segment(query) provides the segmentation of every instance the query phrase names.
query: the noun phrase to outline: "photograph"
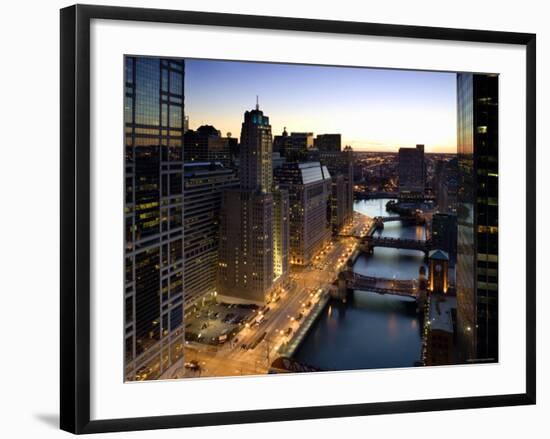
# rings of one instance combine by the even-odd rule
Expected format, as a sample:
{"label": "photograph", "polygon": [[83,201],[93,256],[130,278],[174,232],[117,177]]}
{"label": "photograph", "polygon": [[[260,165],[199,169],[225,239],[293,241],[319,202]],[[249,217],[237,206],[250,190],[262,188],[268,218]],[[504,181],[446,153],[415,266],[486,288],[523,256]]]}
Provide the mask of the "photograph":
{"label": "photograph", "polygon": [[131,55],[124,55],[124,207],[124,292],[124,372],[124,382],[440,366],[459,366],[499,362],[498,263],[498,209],[499,77],[498,73],[438,71]]}

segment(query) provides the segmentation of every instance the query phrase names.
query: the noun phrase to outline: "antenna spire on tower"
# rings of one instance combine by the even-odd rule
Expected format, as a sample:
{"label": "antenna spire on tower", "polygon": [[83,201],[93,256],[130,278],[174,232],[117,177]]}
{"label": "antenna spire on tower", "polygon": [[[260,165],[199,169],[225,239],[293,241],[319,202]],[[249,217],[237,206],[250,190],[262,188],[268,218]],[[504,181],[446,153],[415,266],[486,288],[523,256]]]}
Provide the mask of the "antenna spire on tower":
{"label": "antenna spire on tower", "polygon": [[259,110],[259,97],[260,96],[256,95],[256,110]]}

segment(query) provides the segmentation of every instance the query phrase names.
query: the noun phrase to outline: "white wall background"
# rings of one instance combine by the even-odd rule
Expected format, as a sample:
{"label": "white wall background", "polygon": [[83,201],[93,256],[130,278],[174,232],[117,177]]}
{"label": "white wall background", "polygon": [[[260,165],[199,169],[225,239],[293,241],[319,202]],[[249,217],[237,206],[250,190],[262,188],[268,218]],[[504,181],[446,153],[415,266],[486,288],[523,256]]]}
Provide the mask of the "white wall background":
{"label": "white wall background", "polygon": [[[43,2],[30,0],[3,4],[1,16],[0,121],[0,306],[0,431],[3,437],[60,437],[66,433],[58,431],[58,382],[59,190],[59,79],[59,8],[71,3],[62,1]],[[548,144],[548,131],[543,122],[549,120],[550,87],[546,78],[550,77],[550,30],[545,2],[532,0],[517,2],[466,0],[451,2],[394,0],[390,2],[342,0],[335,2],[277,0],[270,2],[236,0],[144,1],[99,1],[90,3],[285,16],[512,31],[537,33],[538,57],[538,222],[542,225],[550,210],[543,205],[548,193],[549,176],[542,173],[548,166],[549,152],[542,146]],[[544,372],[548,365],[548,344],[550,325],[544,319],[544,311],[549,302],[543,291],[545,286],[539,277],[538,286],[538,406],[352,418],[130,433],[123,435],[135,437],[175,438],[187,435],[199,438],[297,437],[301,436],[332,437],[347,434],[353,437],[400,437],[413,438],[441,436],[447,439],[486,436],[499,437],[545,437],[550,429],[547,418],[550,407],[550,381]],[[539,227],[538,238],[538,273],[543,274],[548,260],[541,250],[544,245],[550,245],[549,234]]]}

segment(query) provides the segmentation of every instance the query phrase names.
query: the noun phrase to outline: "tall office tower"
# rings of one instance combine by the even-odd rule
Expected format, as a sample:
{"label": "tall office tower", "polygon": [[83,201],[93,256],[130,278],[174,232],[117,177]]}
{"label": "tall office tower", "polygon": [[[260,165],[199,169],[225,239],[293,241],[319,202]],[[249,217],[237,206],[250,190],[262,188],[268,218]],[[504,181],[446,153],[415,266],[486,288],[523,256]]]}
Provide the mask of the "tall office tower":
{"label": "tall office tower", "polygon": [[184,111],[184,60],[125,56],[125,97],[124,108],[125,130],[125,315],[125,377],[129,380],[154,379],[160,377],[183,357],[183,182],[183,163],[182,158]]}
{"label": "tall office tower", "polygon": [[459,339],[465,353],[465,361],[498,361],[498,76],[481,74],[457,74],[457,134],[459,177],[460,181],[457,210],[458,216],[457,295],[458,308],[457,313]]}
{"label": "tall office tower", "polygon": [[222,208],[220,218],[220,233],[218,271],[218,293],[223,296],[228,296],[257,303],[265,303],[273,292],[274,283],[273,224],[273,193],[259,193],[251,190],[236,189],[223,191]]}
{"label": "tall office tower", "polygon": [[[286,278],[275,273],[274,265],[278,262],[280,267],[284,267],[281,254],[274,254],[274,237],[283,236],[282,230],[277,236],[276,226],[277,218],[283,217],[284,196],[272,192],[273,171],[272,166],[272,142],[269,118],[260,111],[257,105],[255,110],[245,112],[241,133],[240,156],[240,189],[226,190],[223,195],[220,222],[220,243],[218,279],[218,292],[222,295],[262,303],[269,299],[278,285],[277,280]],[[282,244],[276,249],[282,252]]]}
{"label": "tall office tower", "polygon": [[280,153],[281,156],[284,157],[286,156],[286,151],[291,149],[291,138],[286,130],[285,126],[282,134],[274,136],[273,143],[273,153]]}
{"label": "tall office tower", "polygon": [[424,156],[424,145],[416,145],[416,148],[399,148],[399,193],[401,198],[414,198],[423,197],[426,184],[426,172]]}
{"label": "tall office tower", "polygon": [[[346,146],[343,151],[319,151],[319,158],[322,165],[326,166],[333,179],[331,201],[331,219],[333,231],[338,232],[342,226],[350,223],[353,219],[353,151],[350,146]],[[342,181],[339,181],[338,176],[343,176]]]}
{"label": "tall office tower", "polygon": [[272,139],[271,128],[268,117],[264,115],[257,104],[255,110],[245,112],[241,130],[240,151],[240,169],[241,189],[264,193],[271,193],[273,172],[272,169]]}
{"label": "tall office tower", "polygon": [[448,253],[450,266],[452,266],[456,263],[457,243],[457,218],[455,214],[447,213],[435,213],[432,217],[432,226],[431,228],[432,232],[431,239],[432,237],[433,248],[442,250]]}
{"label": "tall office tower", "polygon": [[322,134],[317,136],[314,141],[314,147],[318,149],[321,152],[325,151],[340,152],[341,150],[341,134]]}
{"label": "tall office tower", "polygon": [[273,192],[273,242],[274,274],[274,281],[280,280],[284,284],[289,273],[289,240],[290,236],[289,221],[289,196],[288,191],[281,189],[275,189]]}
{"label": "tall office tower", "polygon": [[304,163],[285,163],[282,167],[275,170],[275,179],[281,189],[287,190],[289,195],[290,215],[290,264],[305,265],[311,262],[313,258],[330,240],[330,218],[327,207],[331,188],[331,177],[326,166],[322,166],[319,162],[308,162]]}
{"label": "tall office tower", "polygon": [[240,187],[236,170],[224,167],[220,162],[193,162],[184,164],[184,253],[185,257],[184,268],[184,276],[185,308],[190,306],[199,299],[216,291],[216,278],[218,261],[219,219],[223,192],[227,189]]}

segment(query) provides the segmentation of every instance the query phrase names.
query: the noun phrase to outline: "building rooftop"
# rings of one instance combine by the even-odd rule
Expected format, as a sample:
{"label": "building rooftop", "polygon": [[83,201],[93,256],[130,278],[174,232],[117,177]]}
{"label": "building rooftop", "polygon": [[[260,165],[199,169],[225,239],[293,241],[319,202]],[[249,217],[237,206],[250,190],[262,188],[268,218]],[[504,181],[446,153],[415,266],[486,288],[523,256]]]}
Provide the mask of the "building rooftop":
{"label": "building rooftop", "polygon": [[438,330],[453,333],[454,331],[452,312],[453,308],[455,310],[457,305],[455,296],[444,296],[436,294],[432,296],[430,303],[429,318],[431,330]]}
{"label": "building rooftop", "polygon": [[284,163],[281,168],[278,169],[276,176],[282,183],[285,182],[297,184],[304,184],[304,185],[331,179],[331,176],[326,166],[321,165],[320,162],[311,161],[313,162],[291,163]]}
{"label": "building rooftop", "polygon": [[212,162],[192,162],[184,163],[184,177],[190,177],[197,176],[202,174],[209,173],[216,171],[231,171],[231,169],[224,167],[221,162],[214,161]]}
{"label": "building rooftop", "polygon": [[429,259],[442,260],[449,260],[449,256],[447,252],[446,252],[442,250],[436,249],[429,252]]}

